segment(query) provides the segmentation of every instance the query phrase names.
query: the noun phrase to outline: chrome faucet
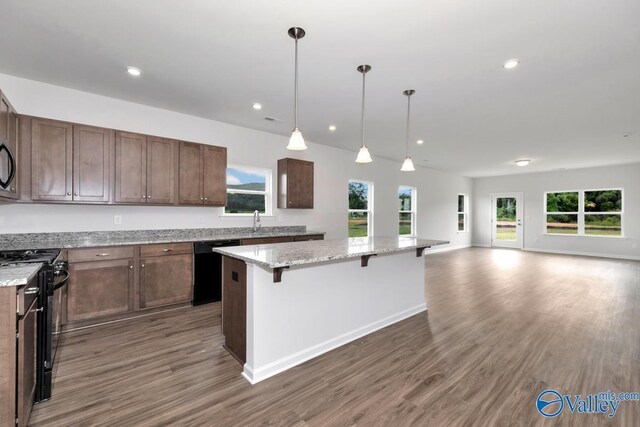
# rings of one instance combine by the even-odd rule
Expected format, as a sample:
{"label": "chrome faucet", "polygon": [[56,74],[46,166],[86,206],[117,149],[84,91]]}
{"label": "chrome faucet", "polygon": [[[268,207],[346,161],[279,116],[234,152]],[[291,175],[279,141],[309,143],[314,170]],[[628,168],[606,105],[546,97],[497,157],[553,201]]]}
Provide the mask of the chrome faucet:
{"label": "chrome faucet", "polygon": [[253,227],[252,231],[254,232],[259,231],[257,230],[261,228],[261,222],[260,215],[258,210],[255,210],[253,214]]}

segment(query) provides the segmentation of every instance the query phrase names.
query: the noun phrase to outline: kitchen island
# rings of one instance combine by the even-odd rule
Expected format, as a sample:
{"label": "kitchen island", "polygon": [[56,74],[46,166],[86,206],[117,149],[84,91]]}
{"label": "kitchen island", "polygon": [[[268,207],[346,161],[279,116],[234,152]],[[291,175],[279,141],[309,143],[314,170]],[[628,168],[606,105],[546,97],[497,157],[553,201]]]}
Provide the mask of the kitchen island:
{"label": "kitchen island", "polygon": [[425,293],[425,264],[422,256],[425,249],[449,242],[405,237],[375,237],[219,248],[214,250],[223,255],[223,332],[226,348],[244,366],[243,375],[250,383],[254,384],[365,335],[426,310]]}

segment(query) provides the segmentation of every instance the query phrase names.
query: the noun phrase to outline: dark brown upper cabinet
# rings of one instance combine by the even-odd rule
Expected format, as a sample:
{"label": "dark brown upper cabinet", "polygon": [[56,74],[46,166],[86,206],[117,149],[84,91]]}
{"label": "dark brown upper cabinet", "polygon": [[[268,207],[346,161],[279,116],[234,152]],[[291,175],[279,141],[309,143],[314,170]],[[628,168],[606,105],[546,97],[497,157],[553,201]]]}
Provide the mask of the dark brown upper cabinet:
{"label": "dark brown upper cabinet", "polygon": [[18,115],[2,92],[0,92],[0,193],[0,198],[13,199],[18,199],[18,175],[17,171],[18,165]]}
{"label": "dark brown upper cabinet", "polygon": [[278,198],[277,207],[280,209],[290,208],[303,209],[313,209],[314,205],[314,162],[288,158],[278,160]]}
{"label": "dark brown upper cabinet", "polygon": [[109,202],[110,178],[110,156],[113,138],[112,130],[41,119],[33,119],[31,123],[31,184],[32,190],[31,199],[37,201],[74,201],[92,203],[105,203]]}
{"label": "dark brown upper cabinet", "polygon": [[73,201],[73,124],[42,119],[33,119],[31,130],[31,158],[32,178],[31,182],[32,190],[31,199],[38,201]]}
{"label": "dark brown upper cabinet", "polygon": [[175,203],[176,185],[176,165],[177,157],[176,142],[168,139],[124,132],[116,132],[115,167],[115,203],[151,204],[171,204]]}
{"label": "dark brown upper cabinet", "polygon": [[226,148],[186,142],[180,142],[179,163],[179,203],[189,205],[226,206],[226,176],[227,154]]}

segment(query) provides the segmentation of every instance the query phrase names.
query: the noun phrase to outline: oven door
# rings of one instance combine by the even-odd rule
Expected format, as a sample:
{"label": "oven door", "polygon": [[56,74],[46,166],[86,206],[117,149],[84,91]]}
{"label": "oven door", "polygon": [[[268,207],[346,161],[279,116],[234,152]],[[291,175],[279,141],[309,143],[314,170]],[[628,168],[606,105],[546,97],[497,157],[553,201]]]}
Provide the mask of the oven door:
{"label": "oven door", "polygon": [[10,148],[6,140],[0,140],[0,189],[5,190],[14,191],[13,184],[16,172],[16,164],[15,157]]}

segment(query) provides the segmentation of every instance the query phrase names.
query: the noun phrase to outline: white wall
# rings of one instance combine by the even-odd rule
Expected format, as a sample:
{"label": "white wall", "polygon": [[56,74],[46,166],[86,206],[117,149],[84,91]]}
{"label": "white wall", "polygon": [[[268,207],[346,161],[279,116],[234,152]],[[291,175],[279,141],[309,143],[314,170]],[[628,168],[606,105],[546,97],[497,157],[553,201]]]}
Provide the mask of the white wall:
{"label": "white wall", "polygon": [[[401,163],[377,158],[369,165],[355,164],[355,153],[308,142],[309,149],[303,152],[286,151],[287,138],[280,136],[205,119],[1,74],[0,86],[19,113],[228,147],[228,162],[234,164],[271,168],[275,177],[277,160],[286,156],[315,161],[315,210],[277,210],[274,197],[274,217],[264,219],[264,225],[307,225],[310,230],[327,231],[327,238],[342,238],[347,236],[347,179],[360,179],[374,182],[375,194],[374,218],[375,235],[397,235],[397,189],[398,185],[410,185],[418,188],[418,233],[420,237],[450,240],[454,246],[465,246],[471,243],[470,233],[456,233],[457,194],[461,192],[471,194],[472,180],[458,175],[417,167],[417,172],[405,173],[398,171]],[[0,233],[134,229],[186,228],[239,226],[250,226],[251,219],[221,218],[222,208],[179,207],[94,206],[37,204],[0,204]],[[117,214],[122,216],[122,225],[113,225],[113,217]]]}
{"label": "white wall", "polygon": [[[640,164],[632,164],[608,167],[592,168],[474,179],[474,224],[473,241],[474,245],[487,246],[491,244],[491,209],[490,194],[500,192],[524,192],[524,248],[529,250],[598,255],[636,259],[640,259],[640,182]],[[594,189],[604,189],[607,188],[624,188],[624,238],[550,235],[544,234],[544,191],[551,191]]]}

